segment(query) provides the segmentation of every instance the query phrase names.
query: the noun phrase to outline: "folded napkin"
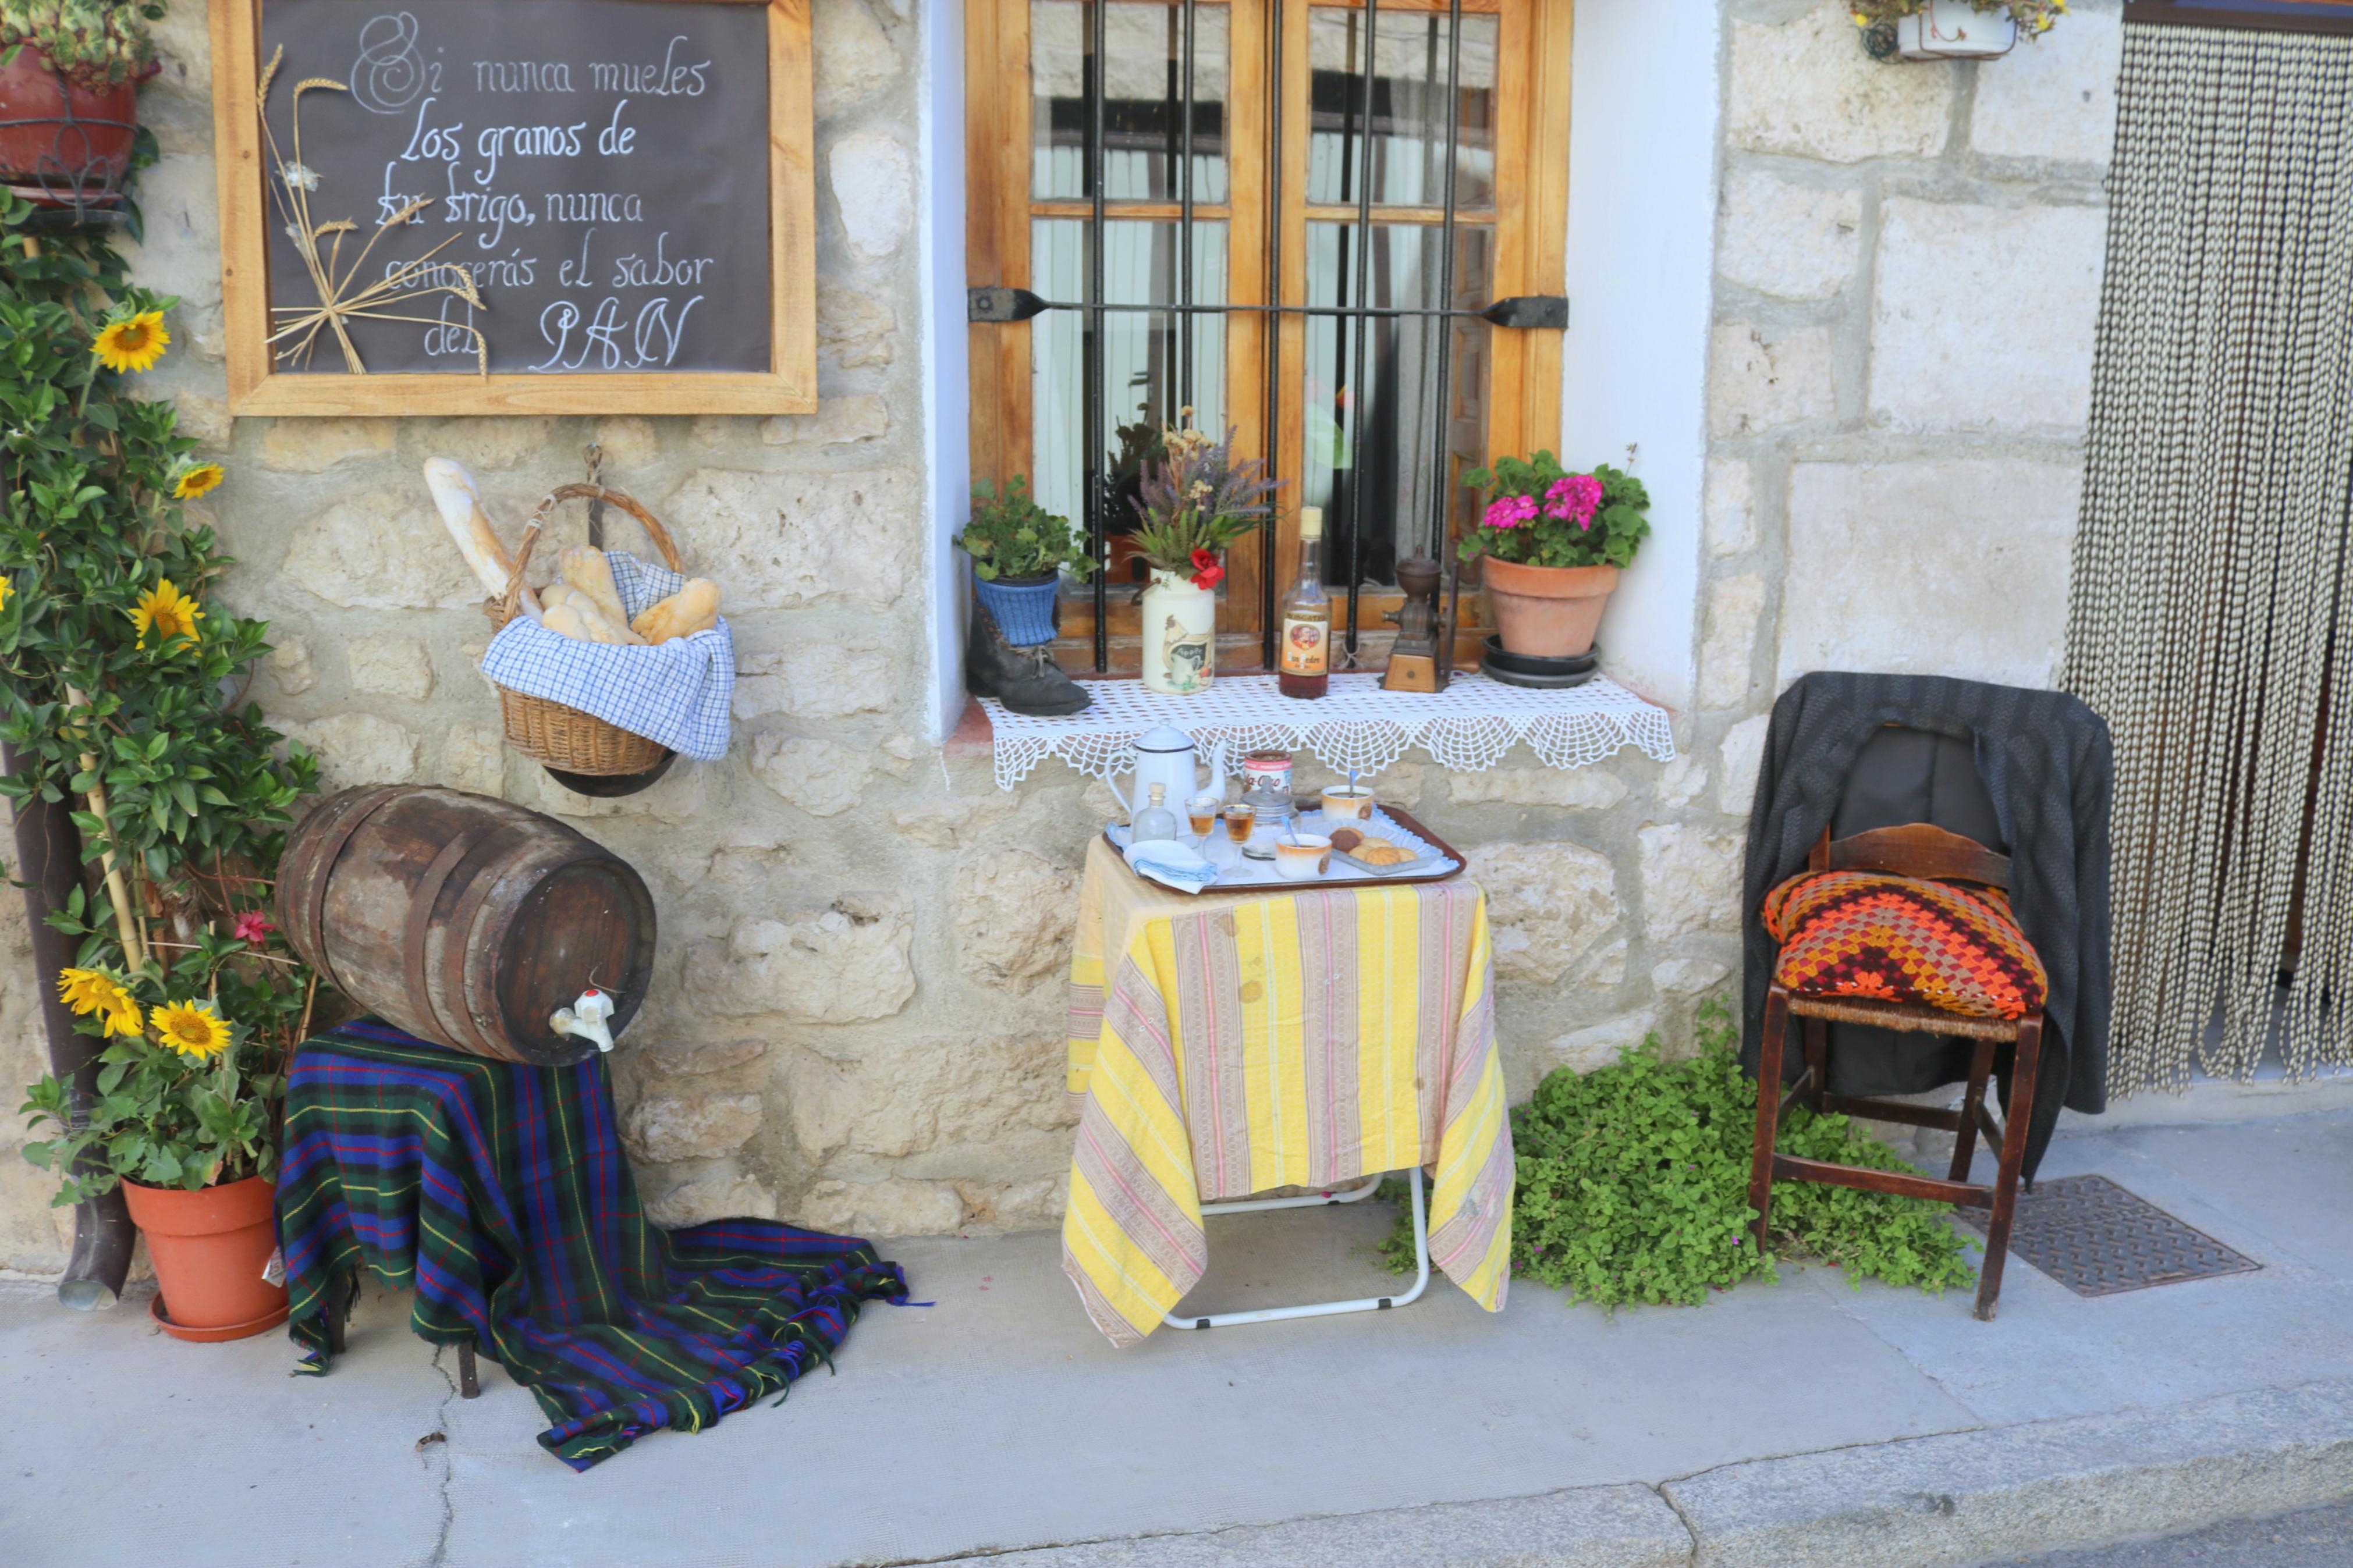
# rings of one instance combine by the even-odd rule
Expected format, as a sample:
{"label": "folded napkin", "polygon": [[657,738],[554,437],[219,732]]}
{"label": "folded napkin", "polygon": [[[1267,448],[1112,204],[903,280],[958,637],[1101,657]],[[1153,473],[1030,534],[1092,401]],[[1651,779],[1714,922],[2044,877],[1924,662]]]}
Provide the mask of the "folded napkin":
{"label": "folded napkin", "polygon": [[1173,841],[1154,841],[1140,845],[1130,844],[1122,851],[1128,866],[1140,876],[1189,894],[1198,894],[1216,880],[1219,871],[1217,865],[1183,845]]}

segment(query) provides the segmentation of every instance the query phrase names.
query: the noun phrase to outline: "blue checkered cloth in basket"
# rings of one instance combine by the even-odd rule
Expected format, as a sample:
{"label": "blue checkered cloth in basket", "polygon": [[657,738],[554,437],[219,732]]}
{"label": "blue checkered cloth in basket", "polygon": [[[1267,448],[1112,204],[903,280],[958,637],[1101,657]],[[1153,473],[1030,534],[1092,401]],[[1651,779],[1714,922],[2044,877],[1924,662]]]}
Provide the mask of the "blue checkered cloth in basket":
{"label": "blue checkered cloth in basket", "polygon": [[[521,613],[491,640],[481,665],[485,676],[501,687],[576,709],[696,760],[718,760],[728,751],[734,665],[731,631],[723,616],[710,629],[649,647],[586,643],[550,630]],[[683,575],[617,551],[607,555],[623,607],[632,618],[680,589],[687,580]]]}

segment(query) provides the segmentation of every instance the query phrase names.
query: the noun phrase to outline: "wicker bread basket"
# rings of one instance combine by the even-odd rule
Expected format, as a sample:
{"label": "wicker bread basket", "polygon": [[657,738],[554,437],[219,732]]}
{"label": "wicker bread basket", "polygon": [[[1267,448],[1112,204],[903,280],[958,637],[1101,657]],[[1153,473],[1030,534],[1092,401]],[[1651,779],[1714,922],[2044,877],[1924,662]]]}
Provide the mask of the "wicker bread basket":
{"label": "wicker bread basket", "polygon": [[[646,773],[664,762],[667,747],[584,711],[501,686],[499,689],[506,743],[550,768],[582,775],[611,776]],[[617,506],[638,521],[670,571],[683,574],[684,568],[670,532],[642,504],[625,493],[594,484],[572,483],[555,489],[536,508],[523,531],[504,595],[484,608],[501,630],[519,614],[527,565],[551,511],[563,501],[577,499],[597,500]]]}

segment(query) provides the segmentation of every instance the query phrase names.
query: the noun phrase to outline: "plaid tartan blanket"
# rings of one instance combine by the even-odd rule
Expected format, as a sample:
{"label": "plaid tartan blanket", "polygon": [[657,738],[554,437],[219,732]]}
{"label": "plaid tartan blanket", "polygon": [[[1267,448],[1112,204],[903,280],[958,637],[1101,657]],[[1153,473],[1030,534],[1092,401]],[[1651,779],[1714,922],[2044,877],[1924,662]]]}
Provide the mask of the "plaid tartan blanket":
{"label": "plaid tartan blanket", "polygon": [[864,1300],[906,1300],[898,1266],[879,1259],[871,1243],[754,1219],[718,1221],[670,1234],[643,1218],[600,1057],[565,1068],[535,1068],[475,1058],[423,1042],[371,1018],[313,1037],[299,1049],[290,1069],[277,1212],[302,1373],[328,1371],[327,1311],[348,1305],[364,1268],[391,1287],[414,1287],[413,1331],[435,1344],[471,1342],[533,1392],[553,1425],[538,1441],[574,1469],[585,1469],[661,1426],[698,1431],[831,1359]]}

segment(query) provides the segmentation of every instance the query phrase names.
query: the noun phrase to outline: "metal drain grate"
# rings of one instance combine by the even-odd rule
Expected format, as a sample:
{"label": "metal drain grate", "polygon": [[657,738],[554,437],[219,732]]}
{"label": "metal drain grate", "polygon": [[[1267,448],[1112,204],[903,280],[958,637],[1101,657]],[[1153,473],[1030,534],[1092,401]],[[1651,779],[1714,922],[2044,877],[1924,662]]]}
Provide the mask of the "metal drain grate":
{"label": "metal drain grate", "polygon": [[[2259,1270],[2262,1266],[2102,1176],[2087,1175],[2043,1181],[2018,1201],[2009,1251],[2081,1296],[2098,1297],[2172,1283]],[[1982,1233],[1987,1217],[1983,1210],[1961,1210],[1960,1217]]]}

